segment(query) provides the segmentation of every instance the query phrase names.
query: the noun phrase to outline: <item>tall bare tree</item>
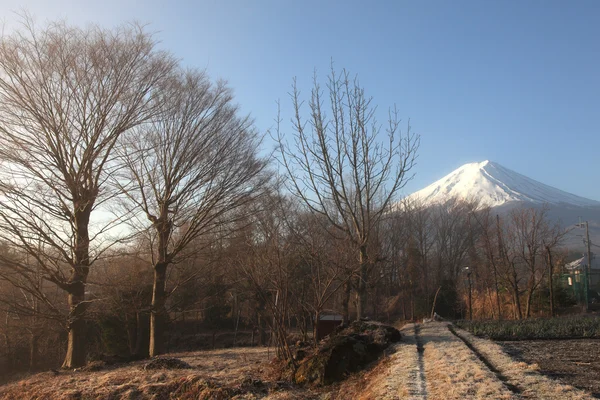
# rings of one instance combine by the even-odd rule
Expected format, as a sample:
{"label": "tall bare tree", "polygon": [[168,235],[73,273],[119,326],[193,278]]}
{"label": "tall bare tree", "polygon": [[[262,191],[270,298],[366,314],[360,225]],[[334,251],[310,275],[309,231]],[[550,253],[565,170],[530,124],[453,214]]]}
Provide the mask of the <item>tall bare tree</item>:
{"label": "tall bare tree", "polygon": [[411,133],[409,124],[405,135],[401,134],[398,113],[395,108],[390,110],[385,134],[375,116],[376,109],[356,78],[352,80],[348,71],[344,70],[338,75],[332,66],[328,79],[326,100],[315,73],[309,106],[309,117],[303,117],[302,101],[295,79],[291,96],[294,112],[292,120],[293,145],[288,145],[278,120],[277,133],[281,160],[287,171],[291,191],[302,200],[311,211],[324,217],[341,232],[343,237],[355,246],[359,263],[356,288],[358,297],[357,308],[357,318],[362,317],[365,310],[367,295],[367,278],[374,260],[370,259],[368,249],[372,234],[394,200],[397,193],[412,178],[411,171],[415,163],[420,136]]}
{"label": "tall bare tree", "polygon": [[[175,64],[169,55],[156,51],[153,37],[138,25],[124,25],[108,31],[94,26],[83,29],[56,22],[39,30],[30,19],[24,18],[24,29],[0,39],[0,238],[10,245],[30,254],[44,273],[44,279],[52,282],[67,293],[69,308],[67,321],[68,349],[63,366],[69,368],[81,366],[86,360],[84,315],[86,307],[86,282],[90,267],[101,252],[98,241],[113,224],[109,221],[103,224],[92,218],[93,212],[112,196],[105,183],[113,164],[113,150],[121,134],[149,118],[156,111],[151,100],[154,88]],[[24,280],[31,272],[25,264],[5,260],[1,267],[11,269]]]}
{"label": "tall bare tree", "polygon": [[158,117],[127,137],[122,156],[131,184],[122,186],[131,208],[142,210],[154,236],[154,281],[150,335],[150,356],[164,352],[164,334],[167,270],[169,265],[189,256],[192,242],[195,249],[201,248],[223,233],[249,209],[248,204],[259,195],[268,180],[263,172],[267,163],[257,156],[260,141],[249,117],[240,117],[237,107],[232,103],[232,93],[224,82],[212,83],[204,73],[193,71],[179,71],[172,75],[158,97],[153,102],[164,111]]}
{"label": "tall bare tree", "polygon": [[511,210],[509,218],[513,233],[513,239],[511,244],[515,247],[514,251],[517,256],[518,263],[521,265],[522,273],[526,280],[525,318],[530,318],[531,312],[532,300],[535,292],[543,282],[548,269],[546,263],[548,262],[547,255],[555,252],[565,234],[565,230],[561,229],[557,223],[552,224],[547,215],[548,207],[544,206],[540,208],[522,208]]}

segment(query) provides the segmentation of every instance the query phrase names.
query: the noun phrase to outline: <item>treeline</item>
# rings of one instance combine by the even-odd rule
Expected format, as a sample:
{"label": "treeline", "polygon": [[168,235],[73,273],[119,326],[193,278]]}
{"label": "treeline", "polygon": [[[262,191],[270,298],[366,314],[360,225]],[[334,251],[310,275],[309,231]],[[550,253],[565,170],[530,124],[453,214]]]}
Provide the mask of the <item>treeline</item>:
{"label": "treeline", "polygon": [[345,321],[366,316],[382,320],[423,318],[434,310],[446,317],[521,318],[551,312],[550,279],[563,257],[559,247],[563,232],[549,222],[544,209],[522,209],[501,217],[477,202],[454,201],[431,207],[399,198],[399,192],[413,176],[419,140],[408,123],[402,132],[397,110],[390,108],[385,125],[376,121],[376,109],[356,78],[333,68],[323,90],[316,75],[313,90],[306,101],[294,84],[291,96],[291,122],[286,124],[280,114],[273,136],[278,146],[273,159],[260,156],[261,136],[248,116],[241,115],[225,82],[212,82],[204,72],[185,68],[169,53],[158,50],[153,37],[137,24],[108,30],[98,27],[79,28],[56,22],[40,29],[27,18],[22,31],[2,37],[0,50],[0,331],[3,341],[0,364],[3,373],[52,367],[82,367],[92,354],[114,354],[123,357],[147,357],[164,353],[176,335],[219,329],[251,329],[257,344],[275,343],[279,355],[293,363],[290,334],[292,330],[304,340],[318,339],[319,317],[325,313],[339,313]]}

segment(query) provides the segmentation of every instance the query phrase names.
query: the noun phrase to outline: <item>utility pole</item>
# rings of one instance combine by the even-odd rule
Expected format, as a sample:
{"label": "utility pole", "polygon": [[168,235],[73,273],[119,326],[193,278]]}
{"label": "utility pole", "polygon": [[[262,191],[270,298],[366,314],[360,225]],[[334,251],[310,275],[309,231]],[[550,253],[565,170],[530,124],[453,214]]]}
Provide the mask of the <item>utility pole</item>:
{"label": "utility pole", "polygon": [[587,263],[587,271],[586,269],[587,277],[587,281],[588,291],[591,285],[591,265],[592,259],[591,248],[591,244],[589,236],[589,226],[588,221],[581,222],[581,218],[579,224],[576,225],[579,227],[583,227],[584,223],[586,231],[584,243],[586,244],[587,258],[588,262]]}
{"label": "utility pole", "polygon": [[468,274],[469,292],[469,320],[471,321],[473,320],[472,311],[472,288],[471,277],[471,273],[469,270]]}
{"label": "utility pole", "polygon": [[552,255],[549,246],[546,246],[547,256],[548,274],[548,278],[549,282],[548,282],[550,294],[550,317],[554,317],[555,312],[554,309],[555,308],[554,304],[554,300],[553,277],[553,270]]}
{"label": "utility pole", "polygon": [[469,320],[472,321],[472,286],[471,275],[471,271],[468,266],[464,268],[466,270],[468,281],[468,290],[469,288],[468,295],[468,302]]}
{"label": "utility pole", "polygon": [[591,244],[589,236],[589,226],[588,221],[581,222],[581,217],[578,225],[577,226],[582,228],[584,223],[585,225],[586,232],[584,241],[586,245],[587,257],[588,262],[587,263],[587,278],[586,283],[587,285],[585,293],[586,304],[586,308],[589,312],[589,290],[592,284],[591,277],[591,265],[592,261]]}
{"label": "utility pole", "polygon": [[585,221],[586,235],[587,256],[588,260],[588,272],[587,270],[588,276],[588,291],[591,286],[591,265],[592,261],[591,250],[591,245],[589,235],[589,226],[588,221]]}

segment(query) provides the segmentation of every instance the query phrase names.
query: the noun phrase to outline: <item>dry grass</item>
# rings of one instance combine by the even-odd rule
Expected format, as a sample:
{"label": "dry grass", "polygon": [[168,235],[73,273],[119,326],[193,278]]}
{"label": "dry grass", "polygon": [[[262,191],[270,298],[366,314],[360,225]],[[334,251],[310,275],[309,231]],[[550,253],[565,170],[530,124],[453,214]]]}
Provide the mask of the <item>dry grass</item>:
{"label": "dry grass", "polygon": [[174,354],[168,356],[181,359],[191,365],[193,369],[144,371],[143,367],[146,362],[138,362],[97,372],[69,371],[56,374],[50,372],[34,375],[24,380],[0,387],[0,398],[12,400],[33,399],[46,400],[91,399],[156,399],[271,399],[285,400],[314,398],[319,394],[313,391],[277,382],[271,378],[270,360],[274,353],[264,348],[236,348],[230,349]]}
{"label": "dry grass", "polygon": [[503,384],[493,372],[489,370],[467,346],[450,332],[445,323],[430,323],[422,325],[421,335],[424,345],[425,374],[426,378],[428,399],[508,399],[517,398]]}
{"label": "dry grass", "polygon": [[524,362],[515,361],[502,350],[501,346],[489,340],[482,339],[478,338],[463,330],[457,329],[457,333],[464,338],[508,379],[508,382],[522,389],[522,397],[536,399],[560,400],[567,399],[575,400],[584,399],[592,399],[592,396],[583,391],[551,379],[540,374],[536,364],[528,364]]}
{"label": "dry grass", "polygon": [[402,327],[401,331],[403,335],[402,341],[393,345],[387,349],[383,358],[368,372],[357,374],[341,384],[340,389],[333,397],[340,400],[344,399],[369,400],[375,399],[382,400],[393,400],[401,398],[409,398],[412,390],[416,385],[415,377],[418,372],[418,356],[414,332],[414,323]]}
{"label": "dry grass", "polygon": [[351,397],[339,397],[342,398],[351,398],[359,400],[377,399],[386,400],[390,400],[407,397],[409,392],[408,389],[411,385],[413,381],[412,373],[414,369],[416,352],[416,348],[407,343],[398,343],[390,350],[395,352],[382,360],[378,366],[370,376],[365,379],[365,383],[355,395]]}
{"label": "dry grass", "polygon": [[[465,344],[448,330],[447,324],[435,322],[421,325],[420,338],[424,348],[422,369],[420,367],[414,323],[402,327],[403,340],[388,349],[386,356],[368,370],[354,375],[347,381],[339,385],[318,389],[300,388],[291,384],[278,381],[271,362],[274,354],[263,348],[240,348],[173,354],[168,355],[189,363],[192,369],[145,371],[143,361],[110,368],[97,372],[61,372],[57,374],[50,372],[34,375],[25,380],[0,387],[0,398],[12,400],[30,399],[51,400],[84,399],[156,399],[266,399],[279,400],[312,399],[374,399],[389,400],[413,398],[425,398],[424,387],[428,399],[501,399],[524,398],[547,399],[588,399],[593,398],[583,391],[555,381],[540,374],[537,365],[512,360],[497,343],[475,337],[467,332],[459,330],[460,334],[512,384],[521,390],[521,394],[515,395],[500,380]],[[422,374],[426,383],[419,382]]]}

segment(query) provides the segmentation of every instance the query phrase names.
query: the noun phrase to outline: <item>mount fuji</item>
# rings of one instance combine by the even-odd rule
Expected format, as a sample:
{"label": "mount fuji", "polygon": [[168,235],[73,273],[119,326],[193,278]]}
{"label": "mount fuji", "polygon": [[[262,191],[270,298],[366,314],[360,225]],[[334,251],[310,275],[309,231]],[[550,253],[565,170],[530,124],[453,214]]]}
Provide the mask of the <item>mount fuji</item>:
{"label": "mount fuji", "polygon": [[466,164],[425,188],[410,195],[409,200],[418,199],[426,205],[443,203],[451,198],[457,198],[465,200],[479,200],[484,205],[495,207],[515,202],[582,207],[600,207],[600,202],[577,196],[544,184],[490,161]]}
{"label": "mount fuji", "polygon": [[585,220],[589,222],[591,242],[600,244],[600,202],[575,195],[550,186],[534,180],[491,161],[465,164],[449,174],[421,190],[407,196],[406,200],[419,202],[426,206],[431,206],[444,203],[453,198],[464,200],[479,200],[482,205],[492,207],[497,213],[502,214],[516,207],[547,207],[549,217],[553,220],[557,221],[565,228],[573,228],[565,239],[564,245],[573,250],[579,250],[584,248],[581,236],[582,230],[575,225],[581,220]]}

